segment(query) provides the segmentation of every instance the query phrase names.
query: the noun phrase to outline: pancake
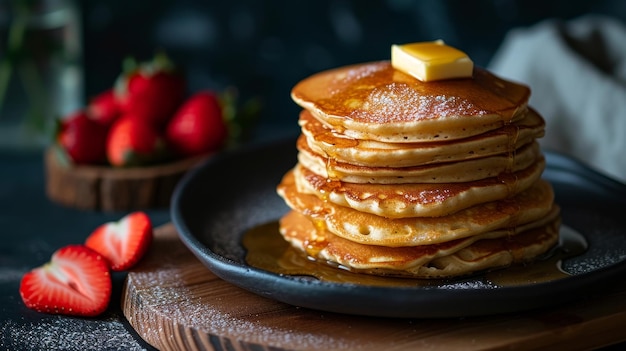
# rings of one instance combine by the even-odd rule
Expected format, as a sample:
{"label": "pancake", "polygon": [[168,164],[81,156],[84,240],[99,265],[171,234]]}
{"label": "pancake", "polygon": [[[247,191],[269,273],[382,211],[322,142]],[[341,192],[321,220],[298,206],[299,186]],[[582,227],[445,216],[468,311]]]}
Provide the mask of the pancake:
{"label": "pancake", "polygon": [[531,166],[541,157],[540,147],[537,142],[530,143],[513,152],[456,162],[449,162],[408,167],[370,167],[346,163],[315,153],[308,145],[305,137],[301,135],[297,142],[298,154],[298,162],[318,176],[349,183],[403,184],[408,183],[445,183],[468,182],[497,176],[505,172],[516,172]]}
{"label": "pancake", "polygon": [[322,262],[329,262],[353,271],[379,275],[402,276],[417,278],[448,278],[529,261],[544,253],[557,243],[560,218],[538,225],[532,223],[525,226],[503,229],[438,244],[407,247],[390,247],[359,244],[334,235],[328,231],[317,228],[307,217],[296,211],[291,211],[280,219],[281,234],[293,247]]}
{"label": "pancake", "polygon": [[308,111],[302,111],[299,120],[302,130],[302,134],[306,136],[309,147],[317,153],[351,164],[375,167],[404,167],[415,166],[433,163],[458,161],[506,153],[530,143],[544,135],[545,122],[542,117],[530,108],[523,119],[489,132],[459,140],[440,142],[416,143],[387,143],[366,139],[358,139],[350,138],[331,128],[325,126]]}
{"label": "pancake", "polygon": [[298,191],[308,194],[312,194],[323,200],[342,206],[388,218],[425,217],[437,217],[450,214],[477,204],[504,199],[519,193],[528,188],[539,179],[545,167],[545,160],[543,155],[536,163],[520,171],[475,181],[459,183],[415,183],[398,185],[394,184],[366,184],[348,183],[329,179],[319,176],[298,163],[294,168],[295,181]]}
{"label": "pancake", "polygon": [[292,89],[291,96],[294,101],[328,126],[351,138],[399,143],[416,142],[427,142],[460,139],[484,133],[514,122],[525,116],[530,92],[528,87],[501,79],[481,68],[474,68],[473,79],[454,79],[442,81],[423,82],[393,68],[388,60],[338,68],[318,73],[301,81]]}
{"label": "pancake", "polygon": [[[303,109],[298,118],[301,134],[296,143],[298,154],[294,167],[285,174],[276,190],[291,210],[279,222],[280,234],[295,248],[317,260],[361,273],[424,278],[447,278],[532,260],[549,250],[558,240],[561,208],[555,203],[553,187],[541,178],[546,163],[537,140],[545,134],[545,122],[538,112],[527,106],[531,90],[526,86],[504,80],[477,66],[449,79],[424,81],[405,73],[413,70],[411,59],[403,62],[394,61],[397,70],[387,60],[337,68],[315,74],[297,83],[291,91],[292,99]],[[431,72],[446,76],[459,67],[437,66]],[[425,52],[427,60],[442,53]],[[405,54],[420,57],[409,49]]]}
{"label": "pancake", "polygon": [[314,222],[318,228],[322,228],[343,238],[362,244],[392,247],[427,245],[435,244],[472,236],[506,227],[519,226],[544,218],[553,218],[558,215],[558,209],[553,204],[554,195],[550,184],[542,180],[537,181],[532,187],[514,197],[498,201],[483,203],[443,217],[418,217],[390,219],[352,209],[321,200],[314,195],[302,194],[297,190],[292,172],[284,177],[278,188],[278,193],[285,201],[290,208],[303,214]]}

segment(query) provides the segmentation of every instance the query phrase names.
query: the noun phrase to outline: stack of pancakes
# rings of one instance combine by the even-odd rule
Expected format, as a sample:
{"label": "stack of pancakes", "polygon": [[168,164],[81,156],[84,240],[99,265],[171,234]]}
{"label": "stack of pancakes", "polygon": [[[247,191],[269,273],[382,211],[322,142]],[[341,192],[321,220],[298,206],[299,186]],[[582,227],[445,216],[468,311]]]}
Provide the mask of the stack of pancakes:
{"label": "stack of pancakes", "polygon": [[297,142],[298,162],[284,177],[276,189],[291,209],[280,221],[280,233],[293,246],[313,258],[355,271],[374,274],[426,278],[451,277],[532,260],[549,250],[558,240],[560,219],[552,188],[541,176],[545,166],[545,160],[536,139],[543,136],[545,124],[541,116],[527,105],[530,92],[528,87],[503,80],[480,68],[474,68],[473,77],[424,82],[393,68],[388,61],[344,67],[315,74],[298,83],[292,90],[292,99],[303,108],[299,120],[302,132]]}

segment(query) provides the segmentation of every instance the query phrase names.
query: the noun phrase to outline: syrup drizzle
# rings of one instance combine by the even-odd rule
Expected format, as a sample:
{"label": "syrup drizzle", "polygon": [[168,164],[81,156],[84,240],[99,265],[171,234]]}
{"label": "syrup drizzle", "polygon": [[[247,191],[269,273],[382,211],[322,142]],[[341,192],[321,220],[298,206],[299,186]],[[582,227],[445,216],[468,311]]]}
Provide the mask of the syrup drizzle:
{"label": "syrup drizzle", "polygon": [[[419,287],[443,285],[452,283],[455,279],[419,279],[389,276],[385,277],[368,274],[353,272],[349,268],[326,262],[320,262],[299,252],[283,239],[279,232],[277,222],[270,222],[252,228],[244,234],[242,241],[247,252],[246,259],[247,264],[253,267],[282,275],[296,276],[336,283],[347,283],[374,286],[391,287]],[[535,262],[523,265],[515,265],[510,267],[477,274],[474,279],[481,279],[488,285],[498,287],[507,287],[553,281],[567,277],[571,275],[562,269],[562,260],[577,256],[585,252],[587,248],[587,242],[582,234],[566,226],[561,226],[559,244]],[[316,243],[310,243],[313,249]],[[464,277],[458,279],[468,279]]]}
{"label": "syrup drizzle", "polygon": [[545,282],[561,279],[571,275],[562,269],[562,260],[580,255],[586,251],[588,246],[584,236],[567,226],[561,226],[559,244],[547,253],[537,263],[513,266],[506,269],[489,272],[485,275],[486,279],[497,286],[514,286]]}

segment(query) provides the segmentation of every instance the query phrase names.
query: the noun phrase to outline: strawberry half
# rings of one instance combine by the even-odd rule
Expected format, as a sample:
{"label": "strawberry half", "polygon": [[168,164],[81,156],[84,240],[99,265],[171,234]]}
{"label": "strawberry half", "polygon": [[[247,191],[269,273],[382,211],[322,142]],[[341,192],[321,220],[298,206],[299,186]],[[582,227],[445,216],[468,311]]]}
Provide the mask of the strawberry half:
{"label": "strawberry half", "polygon": [[152,240],[153,234],[153,228],[149,218],[144,212],[138,211],[129,214],[116,222],[111,222],[103,224],[97,228],[86,240],[85,245],[104,256],[109,262],[110,266],[113,271],[121,271],[126,270],[133,266],[140,260],[147,250]]}
{"label": "strawberry half", "polygon": [[179,108],[166,127],[165,136],[169,146],[181,156],[192,156],[214,151],[221,147],[225,142],[228,136],[228,128],[223,116],[222,108],[218,99],[217,95],[210,91],[201,91],[192,96]]}
{"label": "strawberry half", "polygon": [[109,303],[112,290],[112,283],[108,264],[106,260],[98,253],[82,245],[70,245],[57,250],[52,256],[50,262],[27,273],[22,278],[19,291],[23,301],[26,306],[39,312],[83,316],[96,316],[105,311]]}

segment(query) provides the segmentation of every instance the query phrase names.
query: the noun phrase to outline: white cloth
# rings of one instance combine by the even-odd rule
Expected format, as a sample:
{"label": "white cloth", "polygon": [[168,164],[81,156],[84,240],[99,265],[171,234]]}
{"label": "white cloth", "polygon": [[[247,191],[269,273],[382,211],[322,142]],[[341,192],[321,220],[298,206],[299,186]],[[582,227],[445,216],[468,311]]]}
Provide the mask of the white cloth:
{"label": "white cloth", "polygon": [[528,28],[515,29],[508,33],[492,60],[488,68],[496,74],[528,85],[532,89],[530,103],[546,120],[546,135],[540,142],[545,149],[558,151],[578,159],[603,173],[626,183],[626,27],[621,23],[609,18],[589,15],[566,22],[554,20],[545,21]]}

